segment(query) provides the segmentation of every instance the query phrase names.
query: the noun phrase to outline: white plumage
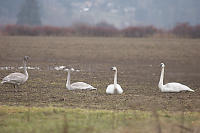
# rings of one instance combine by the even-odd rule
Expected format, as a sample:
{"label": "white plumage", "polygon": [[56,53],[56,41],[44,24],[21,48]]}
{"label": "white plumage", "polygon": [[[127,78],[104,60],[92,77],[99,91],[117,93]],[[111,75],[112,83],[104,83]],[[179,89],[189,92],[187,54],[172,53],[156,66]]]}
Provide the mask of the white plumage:
{"label": "white plumage", "polygon": [[71,88],[76,89],[83,89],[81,90],[90,89],[88,90],[97,89],[92,86],[86,83],[82,82],[76,82],[71,84]]}
{"label": "white plumage", "polygon": [[26,66],[27,60],[30,58],[27,56],[25,56],[23,61],[24,65],[24,74],[22,73],[12,73],[7,76],[3,78],[1,83],[3,84],[7,83],[8,84],[13,84],[14,88],[15,88],[16,85],[20,85],[26,82],[27,81],[29,76],[27,70]]}
{"label": "white plumage", "polygon": [[173,83],[168,83],[164,85],[163,86],[164,74],[164,67],[165,67],[164,63],[161,63],[161,68],[162,68],[161,72],[160,79],[158,86],[160,88],[161,92],[176,92],[185,91],[189,91],[193,92],[195,91],[191,89],[187,86],[180,83],[172,82]]}
{"label": "white plumage", "polygon": [[[66,69],[64,70],[68,72],[68,73],[66,85],[66,88],[69,90],[78,90],[76,89],[83,90],[97,90],[97,88],[95,88],[92,86],[86,83],[82,82],[77,82],[70,84],[71,76],[71,72],[76,71],[72,68],[70,69]],[[77,71],[79,71],[78,69]]]}
{"label": "white plumage", "polygon": [[123,91],[120,85],[118,84],[116,84],[116,89],[114,89],[114,84],[110,84],[110,86],[109,84],[106,90],[106,93],[109,94],[116,94],[114,93],[118,94],[122,94],[123,92]]}
{"label": "white plumage", "polygon": [[123,90],[119,84],[117,84],[117,68],[116,67],[112,67],[111,70],[114,71],[115,71],[114,78],[114,84],[111,84],[107,86],[106,93],[109,94],[122,94],[123,92]]}

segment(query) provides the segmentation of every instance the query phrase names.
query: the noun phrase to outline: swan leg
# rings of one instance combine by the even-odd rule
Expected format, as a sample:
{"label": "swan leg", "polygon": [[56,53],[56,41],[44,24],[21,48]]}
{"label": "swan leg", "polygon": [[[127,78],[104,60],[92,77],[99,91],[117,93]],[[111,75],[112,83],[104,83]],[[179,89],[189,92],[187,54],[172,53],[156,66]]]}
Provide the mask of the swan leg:
{"label": "swan leg", "polygon": [[16,85],[17,87],[17,92],[22,92],[22,91],[19,86],[20,85]]}
{"label": "swan leg", "polygon": [[14,85],[15,91],[16,93],[17,91],[17,85]]}
{"label": "swan leg", "polygon": [[18,85],[14,85],[14,91],[17,92],[18,92],[19,85],[18,87]]}

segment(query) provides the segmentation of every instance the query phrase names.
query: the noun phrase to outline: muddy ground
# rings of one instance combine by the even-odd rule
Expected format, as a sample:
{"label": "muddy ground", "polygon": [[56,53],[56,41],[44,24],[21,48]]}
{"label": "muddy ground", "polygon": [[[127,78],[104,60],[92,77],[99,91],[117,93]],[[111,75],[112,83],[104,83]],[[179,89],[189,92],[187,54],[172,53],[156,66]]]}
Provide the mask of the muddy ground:
{"label": "muddy ground", "polygon": [[[0,67],[9,66],[17,67],[22,66],[22,59],[25,54],[31,57],[28,66],[38,66],[41,70],[28,70],[29,74],[29,78],[27,82],[15,89],[10,85],[0,85],[0,104],[5,105],[19,105],[42,106],[52,105],[53,106],[76,107],[85,108],[126,110],[126,109],[149,110],[166,110],[175,111],[179,110],[192,111],[200,111],[200,39],[183,39],[161,38],[143,38],[139,39],[123,38],[114,38],[66,37],[12,37],[0,36]],[[162,61],[166,64],[165,79],[165,83],[175,81],[185,84],[195,90],[195,92],[167,93],[161,93],[157,86],[159,79],[161,69],[159,66]],[[67,73],[63,71],[58,71],[50,69],[55,66],[59,66],[63,65],[69,67],[82,70],[71,74],[72,82],[84,81],[99,89],[96,91],[68,91],[65,87]],[[113,72],[109,69],[115,65],[118,69],[118,82],[124,90],[123,95],[107,95],[105,92],[107,85],[113,83]],[[0,70],[0,79],[12,72],[24,72],[21,70],[14,69],[10,70]]]}

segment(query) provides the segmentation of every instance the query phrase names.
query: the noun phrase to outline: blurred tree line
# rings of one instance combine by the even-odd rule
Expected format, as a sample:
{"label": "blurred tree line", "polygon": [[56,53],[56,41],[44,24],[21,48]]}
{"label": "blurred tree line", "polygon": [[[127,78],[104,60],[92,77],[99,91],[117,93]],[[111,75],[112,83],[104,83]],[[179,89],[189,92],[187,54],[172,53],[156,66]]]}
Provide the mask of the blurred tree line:
{"label": "blurred tree line", "polygon": [[14,36],[16,35],[41,36],[91,36],[112,37],[148,37],[157,36],[164,37],[169,36],[173,37],[190,38],[200,38],[200,25],[191,25],[188,23],[178,23],[176,26],[169,30],[163,29],[159,29],[153,26],[133,26],[127,27],[123,29],[119,29],[113,26],[114,25],[107,24],[104,22],[95,25],[83,24],[84,23],[75,24],[71,26],[67,27],[42,26],[19,25],[7,25],[0,28],[0,34],[3,35],[10,35]]}

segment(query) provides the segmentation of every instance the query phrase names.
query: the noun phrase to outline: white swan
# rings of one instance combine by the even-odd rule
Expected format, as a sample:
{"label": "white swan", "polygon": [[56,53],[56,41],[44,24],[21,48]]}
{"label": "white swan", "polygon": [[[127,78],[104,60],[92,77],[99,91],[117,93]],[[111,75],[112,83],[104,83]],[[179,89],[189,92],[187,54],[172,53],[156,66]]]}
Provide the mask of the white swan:
{"label": "white swan", "polygon": [[[68,73],[66,85],[66,88],[69,90],[78,90],[76,89],[83,90],[97,90],[97,88],[95,88],[92,86],[86,83],[82,82],[77,82],[70,84],[70,80],[71,72],[76,71],[72,68],[70,69],[66,69],[64,70],[68,72]],[[79,71],[78,69],[77,71]]]}
{"label": "white swan", "polygon": [[118,94],[122,94],[123,92],[123,90],[119,84],[117,84],[117,68],[116,67],[112,67],[111,70],[114,71],[115,71],[114,78],[114,84],[112,84],[108,85],[107,90],[106,88],[106,93],[109,94],[113,94],[117,93]]}
{"label": "white swan", "polygon": [[29,58],[28,56],[25,56],[23,61],[24,67],[24,74],[22,73],[12,73],[5,77],[3,79],[1,83],[3,84],[7,83],[8,84],[13,84],[14,88],[17,86],[22,84],[26,82],[27,81],[29,76],[27,70],[26,64]]}
{"label": "white swan", "polygon": [[165,84],[166,85],[163,85],[164,73],[164,67],[165,67],[164,63],[161,63],[161,68],[162,68],[161,72],[160,79],[158,86],[160,88],[161,92],[175,92],[186,91],[190,91],[194,92],[195,91],[191,89],[185,85],[178,83],[174,82]]}

